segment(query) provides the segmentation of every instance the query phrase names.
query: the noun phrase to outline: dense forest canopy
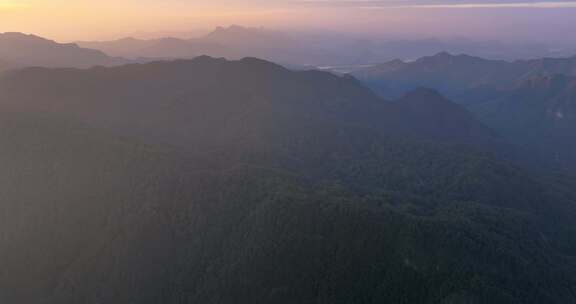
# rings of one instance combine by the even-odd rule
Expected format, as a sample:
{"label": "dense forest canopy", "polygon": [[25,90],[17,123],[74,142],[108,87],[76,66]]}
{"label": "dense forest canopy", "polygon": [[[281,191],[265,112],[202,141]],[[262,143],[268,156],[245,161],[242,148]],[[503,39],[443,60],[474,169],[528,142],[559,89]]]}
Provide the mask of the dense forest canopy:
{"label": "dense forest canopy", "polygon": [[31,68],[5,73],[0,80],[0,179],[2,183],[0,258],[0,300],[10,303],[474,303],[570,303],[576,301],[576,231],[572,224],[576,214],[576,178],[545,164],[537,168],[523,165],[527,158],[501,132],[431,89],[416,89],[396,100],[382,99],[354,78],[315,71],[294,71],[253,57],[237,61],[200,57],[195,59],[85,69]]}

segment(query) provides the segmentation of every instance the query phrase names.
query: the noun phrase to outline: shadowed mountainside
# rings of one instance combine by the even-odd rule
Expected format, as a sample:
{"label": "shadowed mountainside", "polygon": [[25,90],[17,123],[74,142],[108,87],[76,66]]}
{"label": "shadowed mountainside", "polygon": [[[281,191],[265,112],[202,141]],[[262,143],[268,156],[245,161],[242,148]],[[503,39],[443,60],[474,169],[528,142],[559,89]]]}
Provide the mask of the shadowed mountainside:
{"label": "shadowed mountainside", "polygon": [[538,75],[530,78],[513,88],[502,93],[499,97],[483,103],[473,105],[469,108],[476,113],[479,118],[510,140],[537,154],[542,158],[553,164],[557,167],[570,172],[576,165],[576,78],[562,75],[557,74],[553,75]]}
{"label": "shadowed mountainside", "polygon": [[[108,126],[121,128],[125,126],[132,131],[141,131],[149,137],[154,137],[178,146],[189,141],[184,136],[210,141],[214,134],[229,136],[249,134],[259,135],[274,124],[299,120],[355,125],[398,136],[408,136],[464,143],[497,140],[493,133],[458,106],[429,91],[424,90],[416,91],[404,97],[406,104],[382,100],[352,78],[336,76],[325,72],[311,71],[295,72],[263,60],[248,58],[238,61],[201,57],[191,60],[139,64],[108,68],[99,67],[87,70],[34,68],[7,74],[0,83],[4,105],[15,109],[42,110],[73,115],[98,122],[106,122]],[[414,119],[424,111],[423,99],[439,106],[438,111],[447,113],[444,117],[431,115],[425,119]],[[411,101],[422,105],[408,106]]]}
{"label": "shadowed mountainside", "polygon": [[380,99],[354,79],[321,72],[294,72],[265,61],[249,58],[237,62],[203,57],[188,61],[163,62],[86,70],[32,68],[9,73],[0,79],[0,144],[0,175],[3,196],[0,247],[0,300],[13,303],[526,303],[569,303],[575,301],[576,232],[571,224],[576,214],[573,179],[537,177],[481,149],[498,138],[463,109],[431,90],[419,89],[405,96],[403,102],[391,102]]}
{"label": "shadowed mountainside", "polygon": [[539,163],[547,164],[569,172],[576,166],[573,134],[576,133],[573,105],[576,97],[573,78],[576,73],[576,58],[548,58],[510,62],[489,60],[463,55],[456,56],[445,53],[429,57],[425,57],[411,63],[396,61],[354,74],[382,95],[396,95],[422,85],[434,88],[451,96],[453,100],[465,106],[488,126],[511,142],[526,155],[536,155]]}

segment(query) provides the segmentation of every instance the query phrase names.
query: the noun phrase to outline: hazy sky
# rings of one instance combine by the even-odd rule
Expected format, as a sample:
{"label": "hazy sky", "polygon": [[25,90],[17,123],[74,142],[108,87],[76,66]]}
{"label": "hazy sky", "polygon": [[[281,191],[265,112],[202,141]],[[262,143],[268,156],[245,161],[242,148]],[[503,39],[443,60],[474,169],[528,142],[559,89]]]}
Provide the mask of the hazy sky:
{"label": "hazy sky", "polygon": [[38,34],[59,40],[96,39],[118,37],[137,32],[174,31],[188,31],[220,25],[239,24],[251,26],[261,26],[283,29],[287,28],[342,31],[346,32],[379,33],[388,36],[432,37],[437,36],[465,36],[475,38],[513,38],[523,40],[551,40],[576,39],[573,34],[576,30],[576,0],[534,1],[516,0],[318,0],[76,0],[0,0],[0,32],[19,31]]}

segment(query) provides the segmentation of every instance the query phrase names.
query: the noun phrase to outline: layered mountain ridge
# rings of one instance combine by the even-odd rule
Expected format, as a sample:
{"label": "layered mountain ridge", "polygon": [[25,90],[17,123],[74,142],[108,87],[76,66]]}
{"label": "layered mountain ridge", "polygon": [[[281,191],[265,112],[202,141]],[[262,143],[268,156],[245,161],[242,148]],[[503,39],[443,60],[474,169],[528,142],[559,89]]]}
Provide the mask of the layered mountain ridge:
{"label": "layered mountain ridge", "polygon": [[284,33],[260,28],[253,28],[234,25],[227,27],[218,27],[211,32],[201,37],[188,39],[168,37],[153,39],[124,38],[113,41],[91,41],[77,42],[82,46],[100,50],[112,55],[130,58],[154,58],[177,59],[191,59],[203,55],[209,55],[213,57],[225,57],[229,59],[240,59],[247,56],[261,58],[289,65],[297,65],[306,62],[316,62],[333,61],[335,56],[326,56],[325,52],[311,48],[307,48],[301,43]]}
{"label": "layered mountain ridge", "polygon": [[111,65],[123,63],[124,61],[118,58],[112,58],[100,51],[82,48],[75,44],[61,44],[54,41],[42,38],[37,36],[14,32],[0,33],[0,69],[19,68],[32,66],[55,67],[75,67],[82,68],[100,65]]}
{"label": "layered mountain ridge", "polygon": [[576,132],[576,127],[573,121],[574,81],[576,62],[575,57],[561,58],[547,58],[509,62],[490,60],[463,55],[453,55],[446,53],[441,53],[434,56],[425,57],[410,63],[396,61],[353,74],[381,95],[394,96],[422,85],[437,89],[468,109],[481,119],[483,123],[514,144],[526,155],[537,155],[538,160],[529,161],[538,163],[543,162],[560,170],[571,172],[576,166],[572,144],[574,140],[571,135]]}
{"label": "layered mountain ridge", "polygon": [[506,89],[517,84],[525,79],[541,74],[555,74],[576,75],[576,57],[558,58],[548,58],[512,61],[492,60],[466,55],[453,55],[446,52],[442,52],[432,56],[423,57],[412,62],[405,62],[397,60],[387,63],[355,72],[352,74],[364,81],[376,90],[385,96],[396,96],[410,89],[421,86],[436,88],[456,101],[462,103],[485,100],[489,98],[499,90]]}
{"label": "layered mountain ridge", "polygon": [[[126,109],[128,117],[119,116],[118,124],[122,124],[125,119],[139,118],[150,124],[163,122],[162,115],[183,116],[178,119],[165,118],[174,123],[191,124],[183,118],[187,115],[219,116],[222,108],[231,115],[257,115],[267,123],[293,115],[298,118],[322,121],[336,120],[377,129],[383,132],[390,128],[396,133],[408,136],[440,138],[451,138],[456,142],[473,141],[480,138],[488,139],[493,136],[490,130],[482,126],[456,105],[429,91],[422,90],[431,103],[438,101],[446,109],[454,108],[453,117],[441,117],[419,120],[406,118],[420,110],[416,107],[412,109],[402,104],[381,99],[354,79],[316,71],[291,71],[278,65],[254,58],[232,61],[204,56],[191,60],[172,61],[83,70],[65,69],[28,69],[8,74],[0,84],[3,88],[4,100],[16,108],[43,108],[62,113],[72,111],[77,115],[108,115],[112,108]],[[467,134],[458,134],[458,128],[434,128],[433,124],[448,123],[452,118],[474,128],[479,136],[473,137]],[[188,108],[203,99],[212,100],[212,104],[204,100],[201,105],[206,107],[207,113],[190,113]],[[138,108],[130,107],[133,100],[123,100],[122,96],[138,97]],[[416,91],[403,99],[418,101],[420,93]],[[46,96],[43,103],[38,103],[40,94]],[[93,100],[90,104],[77,100]],[[168,131],[169,125],[165,125],[160,128]],[[157,102],[159,98],[166,99],[161,103]],[[213,125],[217,129],[224,125]],[[195,128],[187,126],[193,133]]]}

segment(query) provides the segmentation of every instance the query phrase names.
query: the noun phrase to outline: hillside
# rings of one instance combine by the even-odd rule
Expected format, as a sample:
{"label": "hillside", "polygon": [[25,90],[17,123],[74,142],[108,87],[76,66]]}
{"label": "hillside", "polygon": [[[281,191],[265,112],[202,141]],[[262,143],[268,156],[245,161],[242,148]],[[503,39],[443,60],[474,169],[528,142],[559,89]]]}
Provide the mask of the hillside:
{"label": "hillside", "polygon": [[536,153],[543,159],[568,172],[576,166],[576,118],[576,78],[562,75],[557,74],[553,75],[539,75],[529,78],[512,89],[503,92],[501,96],[490,101],[472,106],[471,109],[488,125],[499,131],[511,141],[523,146]]}
{"label": "hillside", "polygon": [[84,69],[31,68],[8,73],[0,78],[0,143],[7,148],[0,150],[0,177],[5,201],[0,242],[0,300],[9,303],[358,303],[568,303],[576,301],[576,231],[571,224],[576,214],[574,180],[533,175],[486,150],[500,139],[463,109],[431,90],[419,89],[405,96],[403,102],[382,100],[354,79],[317,71],[295,72],[262,60],[248,58],[238,61],[202,57],[191,60]]}

